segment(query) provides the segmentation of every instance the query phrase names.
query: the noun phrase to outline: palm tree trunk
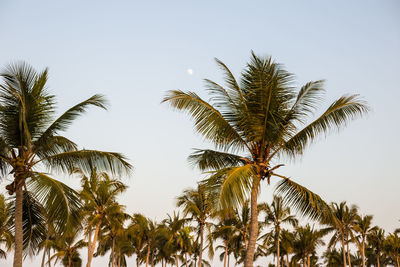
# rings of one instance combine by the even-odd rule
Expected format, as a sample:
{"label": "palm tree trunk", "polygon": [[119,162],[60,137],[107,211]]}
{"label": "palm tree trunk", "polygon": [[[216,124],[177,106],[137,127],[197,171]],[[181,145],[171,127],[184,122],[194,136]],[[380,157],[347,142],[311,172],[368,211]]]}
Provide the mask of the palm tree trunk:
{"label": "palm tree trunk", "polygon": [[347,252],[348,262],[348,266],[351,267],[351,257],[350,256],[349,243],[347,239]]}
{"label": "palm tree trunk", "polygon": [[250,230],[250,235],[248,243],[248,246],[246,250],[246,255],[244,267],[253,267],[254,256],[255,250],[256,241],[258,236],[258,211],[257,207],[258,189],[261,178],[260,176],[255,176],[251,192],[251,209]]}
{"label": "palm tree trunk", "polygon": [[279,229],[277,232],[277,240],[276,244],[277,248],[276,246],[277,252],[277,267],[280,267],[280,246],[279,233]]}
{"label": "palm tree trunk", "polygon": [[187,253],[186,251],[185,254],[185,266],[188,267]]}
{"label": "palm tree trunk", "polygon": [[287,267],[289,267],[290,262],[289,261],[289,253],[286,254],[287,263]]}
{"label": "palm tree trunk", "polygon": [[227,266],[228,267],[229,267],[230,259],[230,254],[228,253]]}
{"label": "palm tree trunk", "polygon": [[71,263],[71,259],[72,255],[69,255],[68,258],[68,267],[71,267],[72,261]]}
{"label": "palm tree trunk", "polygon": [[150,246],[149,243],[147,247],[146,262],[146,267],[148,267],[150,252]]}
{"label": "palm tree trunk", "polygon": [[228,250],[228,246],[226,244],[225,246],[224,261],[224,267],[226,267],[227,255]]}
{"label": "palm tree trunk", "polygon": [[307,258],[307,264],[308,262],[307,266],[310,267],[310,255],[308,255]]}
{"label": "palm tree trunk", "polygon": [[116,266],[115,265],[115,237],[113,237],[112,246],[111,255],[112,263],[112,267]]}
{"label": "palm tree trunk", "polygon": [[87,266],[87,267],[91,267],[91,263],[92,261],[95,248],[99,232],[101,224],[101,220],[99,220],[96,226],[95,232],[92,243],[92,247],[91,247],[88,259]]}
{"label": "palm tree trunk", "polygon": [[342,247],[343,259],[344,267],[348,266],[347,265],[346,260],[346,253],[345,244],[344,237],[345,236],[341,235],[342,239]]}
{"label": "palm tree trunk", "polygon": [[380,256],[378,252],[377,257],[377,267],[380,267]]}
{"label": "palm tree trunk", "polygon": [[365,241],[363,238],[362,243],[362,266],[365,267]]}
{"label": "palm tree trunk", "polygon": [[23,192],[22,185],[18,185],[16,182],[17,186],[16,190],[15,211],[15,245],[14,258],[13,267],[22,267],[22,261],[23,231],[22,227],[23,199]]}
{"label": "palm tree trunk", "polygon": [[303,260],[303,267],[306,267],[307,266],[306,262],[307,264],[306,257],[304,257]]}
{"label": "palm tree trunk", "polygon": [[202,257],[203,247],[203,243],[204,227],[204,223],[200,223],[200,243],[199,260],[198,267],[202,267]]}
{"label": "palm tree trunk", "polygon": [[175,255],[176,267],[180,267],[179,266],[178,254],[176,253]]}

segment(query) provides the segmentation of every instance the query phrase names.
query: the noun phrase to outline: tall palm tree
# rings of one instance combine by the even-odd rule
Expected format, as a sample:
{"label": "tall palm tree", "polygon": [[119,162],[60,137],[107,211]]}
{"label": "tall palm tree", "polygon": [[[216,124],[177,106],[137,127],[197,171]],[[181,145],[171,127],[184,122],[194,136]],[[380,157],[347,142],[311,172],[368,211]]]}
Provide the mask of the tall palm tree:
{"label": "tall palm tree", "polygon": [[[351,262],[349,246],[350,241],[352,233],[352,228],[356,219],[358,215],[358,210],[357,206],[353,205],[349,207],[345,202],[338,203],[331,203],[330,207],[333,216],[324,221],[328,226],[329,230],[334,233],[330,240],[328,244],[328,249],[335,247],[336,243],[340,242],[342,246],[343,260],[344,267],[348,265],[351,266]],[[347,248],[347,261],[346,258],[346,246]]]}
{"label": "tall palm tree", "polygon": [[63,227],[68,219],[66,196],[60,188],[61,183],[42,172],[47,169],[51,171],[69,171],[76,167],[84,169],[94,165],[103,170],[108,170],[118,173],[128,171],[131,167],[122,154],[92,150],[79,150],[76,144],[67,138],[60,135],[60,132],[67,130],[74,120],[81,115],[91,106],[105,108],[105,100],[103,96],[96,95],[70,108],[58,118],[54,119],[55,109],[55,96],[49,93],[46,88],[48,70],[39,73],[26,63],[18,63],[8,66],[0,75],[4,79],[0,84],[0,173],[4,177],[11,173],[14,181],[5,187],[10,195],[15,194],[15,234],[14,267],[22,267],[23,233],[22,219],[23,213],[23,192],[28,190],[27,182],[31,183],[31,188],[36,187],[36,197],[47,204],[54,203],[59,204],[54,209],[53,215],[64,220],[58,220],[59,227]]}
{"label": "tall palm tree", "polygon": [[328,211],[325,204],[320,197],[301,185],[278,173],[277,169],[283,164],[272,164],[285,155],[293,158],[302,154],[306,147],[320,135],[341,128],[349,121],[366,113],[369,107],[356,95],[345,95],[334,101],[314,122],[304,125],[321,102],[323,90],[323,81],[309,82],[297,92],[294,86],[294,76],[283,69],[282,65],[275,63],[270,57],[262,58],[252,53],[251,59],[238,82],[226,65],[217,59],[218,65],[224,70],[226,87],[209,80],[205,80],[211,97],[208,103],[193,92],[184,92],[179,90],[169,91],[163,102],[168,102],[173,108],[186,112],[194,119],[195,129],[209,141],[215,144],[217,150],[197,150],[190,157],[190,161],[202,170],[214,171],[205,182],[208,190],[213,192],[216,204],[220,207],[235,206],[243,202],[249,196],[251,200],[251,225],[244,267],[252,267],[258,231],[258,219],[257,200],[261,183],[264,179],[269,183],[272,176],[282,179],[278,187],[278,192],[287,196],[287,200],[303,213],[315,218],[321,216],[324,211]]}
{"label": "tall palm tree", "polygon": [[365,267],[365,249],[366,241],[368,234],[377,229],[376,227],[372,227],[372,222],[373,216],[371,215],[368,215],[364,216],[357,216],[357,217],[354,223],[353,228],[358,235],[354,238],[361,254],[362,258],[362,266]]}
{"label": "tall palm tree", "polygon": [[282,197],[274,196],[273,200],[271,205],[265,205],[265,210],[266,214],[265,221],[266,224],[271,224],[273,225],[276,244],[277,260],[277,267],[280,267],[280,240],[282,225],[287,224],[294,226],[298,225],[298,221],[295,216],[290,214],[290,208],[284,205]]}
{"label": "tall palm tree", "polygon": [[381,254],[383,250],[383,248],[385,237],[385,232],[383,229],[377,228],[372,231],[371,231],[367,237],[368,243],[373,249],[374,254],[375,252],[377,263],[377,267],[380,267],[380,262]]}
{"label": "tall palm tree", "polygon": [[204,232],[206,228],[210,225],[208,220],[212,215],[212,204],[209,197],[201,186],[198,185],[196,189],[188,189],[184,191],[182,195],[177,198],[177,206],[182,208],[185,216],[190,215],[192,220],[196,222],[198,226],[198,235],[200,242],[199,267],[202,267],[202,259],[204,243]]}
{"label": "tall palm tree", "polygon": [[[86,234],[88,235],[88,258],[87,267],[90,267],[92,261],[100,231],[105,222],[112,220],[114,215],[121,212],[121,205],[116,201],[116,197],[120,194],[125,191],[127,187],[121,181],[111,178],[106,172],[98,172],[96,167],[90,171],[90,175],[88,176],[81,170],[74,170],[74,173],[80,175],[82,188],[80,195],[84,203],[83,211],[87,216]],[[94,234],[92,240],[92,231],[94,227]]]}
{"label": "tall palm tree", "polygon": [[0,194],[0,244],[4,244],[6,250],[0,249],[0,258],[6,258],[7,253],[6,252],[6,251],[10,251],[13,243],[13,235],[11,230],[12,226],[12,224],[11,203],[7,202],[3,194]]}

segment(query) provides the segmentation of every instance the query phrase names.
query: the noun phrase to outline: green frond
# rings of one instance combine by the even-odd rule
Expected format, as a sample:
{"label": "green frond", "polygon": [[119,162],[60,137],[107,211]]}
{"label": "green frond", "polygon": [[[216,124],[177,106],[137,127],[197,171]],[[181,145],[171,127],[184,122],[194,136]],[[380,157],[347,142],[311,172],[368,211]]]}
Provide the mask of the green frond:
{"label": "green frond", "polygon": [[323,201],[321,197],[303,186],[302,186],[287,178],[279,182],[277,186],[276,191],[278,194],[282,195],[284,202],[289,206],[293,208],[301,214],[301,216],[306,216],[312,219],[319,219],[328,218],[332,216],[331,210],[328,205]]}
{"label": "green frond", "polygon": [[77,151],[73,151],[61,153],[54,155],[49,156],[38,161],[37,163],[41,162],[46,166],[52,170],[60,171],[65,172],[70,172],[77,168],[78,168],[87,173],[89,173],[95,168],[100,171],[108,171],[114,174],[120,175],[125,174],[129,174],[132,168],[131,164],[127,162],[127,159],[122,154],[114,152],[106,152],[94,150],[81,150]]}
{"label": "green frond", "polygon": [[298,154],[302,154],[305,148],[321,134],[328,134],[332,130],[338,130],[352,120],[358,117],[365,115],[369,110],[369,108],[364,101],[360,99],[358,95],[352,95],[348,96],[344,96],[333,102],[323,114],[318,118],[300,131],[284,144],[283,151],[290,156],[294,156]]}
{"label": "green frond", "polygon": [[195,149],[195,152],[190,155],[188,159],[191,164],[198,167],[201,171],[208,170],[218,170],[224,168],[237,166],[243,162],[243,158],[239,156],[232,154],[211,150],[207,150]]}
{"label": "green frond", "polygon": [[96,94],[84,101],[76,105],[69,109],[65,112],[58,118],[43,132],[38,141],[38,143],[42,143],[46,141],[49,137],[56,134],[60,131],[64,131],[68,129],[68,128],[73,122],[76,118],[84,114],[90,106],[96,106],[101,108],[106,109],[107,101],[103,95]]}
{"label": "green frond", "polygon": [[255,167],[249,164],[243,166],[226,168],[213,172],[211,176],[207,179],[202,182],[202,185],[209,194],[211,200],[214,204],[213,206],[219,209],[224,209],[233,207],[237,207],[245,202],[251,190],[253,179],[256,175],[255,171]]}
{"label": "green frond", "polygon": [[184,91],[174,90],[168,92],[166,97],[163,99],[162,103],[167,102],[175,109],[188,113],[194,120],[195,128],[203,137],[212,142],[218,147],[227,149],[233,146],[239,149],[243,149],[246,145],[239,133],[236,130],[217,109],[202,99],[196,94],[192,92],[185,93]]}
{"label": "green frond", "polygon": [[52,178],[42,173],[34,173],[33,177],[29,180],[27,185],[29,190],[41,204],[42,204],[48,215],[48,220],[53,222],[56,232],[63,233],[64,231],[73,229],[79,224],[80,218],[80,211],[81,205],[78,193],[63,183]]}

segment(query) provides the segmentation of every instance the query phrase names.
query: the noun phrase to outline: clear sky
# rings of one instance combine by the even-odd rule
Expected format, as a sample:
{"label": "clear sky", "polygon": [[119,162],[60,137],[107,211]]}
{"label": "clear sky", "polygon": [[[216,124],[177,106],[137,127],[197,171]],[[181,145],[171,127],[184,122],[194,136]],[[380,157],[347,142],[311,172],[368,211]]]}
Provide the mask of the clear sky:
{"label": "clear sky", "polygon": [[[49,89],[58,96],[60,112],[95,93],[106,94],[111,104],[109,112],[93,109],[73,125],[67,134],[83,147],[122,152],[130,158],[135,170],[131,178],[124,180],[131,187],[121,199],[130,213],[141,212],[150,217],[160,220],[173,211],[176,197],[183,189],[194,186],[201,174],[189,166],[186,159],[194,147],[208,147],[192,129],[192,123],[185,115],[174,112],[160,102],[167,90],[176,89],[192,90],[204,96],[203,78],[221,81],[222,76],[214,61],[214,57],[221,59],[238,75],[249,58],[251,49],[260,55],[271,55],[297,76],[299,85],[311,80],[326,79],[327,103],[345,93],[360,93],[369,103],[373,110],[368,117],[357,121],[338,134],[332,134],[311,147],[302,159],[283,168],[283,173],[318,193],[327,201],[345,201],[358,205],[363,214],[373,214],[375,223],[390,231],[400,226],[400,156],[399,127],[400,29],[400,2],[396,0],[375,1],[161,1],[23,1],[0,0],[0,67],[16,60],[25,60],[39,70],[49,66]],[[265,185],[261,200],[269,200],[274,187]],[[95,259],[95,266],[106,266],[106,259]],[[78,184],[76,180],[70,178],[63,181],[74,186]],[[12,256],[8,261],[0,260],[0,266],[9,266]],[[39,266],[39,260],[34,260],[31,266]],[[220,266],[215,259],[213,266]]]}

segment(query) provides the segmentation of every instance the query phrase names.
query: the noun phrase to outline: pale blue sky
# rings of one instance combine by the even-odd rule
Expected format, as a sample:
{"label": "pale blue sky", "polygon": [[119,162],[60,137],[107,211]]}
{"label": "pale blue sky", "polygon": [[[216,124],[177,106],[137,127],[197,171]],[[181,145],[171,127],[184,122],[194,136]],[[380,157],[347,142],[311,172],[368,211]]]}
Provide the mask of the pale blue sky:
{"label": "pale blue sky", "polygon": [[[400,227],[399,123],[400,31],[400,1],[143,1],[18,1],[0,0],[0,67],[16,60],[25,60],[39,70],[47,66],[50,70],[49,88],[58,96],[60,111],[96,93],[104,93],[112,104],[108,112],[93,109],[67,132],[82,147],[124,152],[136,167],[133,176],[126,181],[131,188],[121,199],[130,212],[141,212],[153,218],[161,219],[174,208],[174,198],[184,189],[194,185],[200,174],[188,166],[186,159],[193,147],[207,147],[194,132],[190,120],[182,114],[174,112],[160,102],[166,91],[173,89],[190,89],[204,96],[203,77],[221,81],[221,75],[212,58],[219,57],[238,75],[249,58],[251,48],[259,55],[271,55],[298,76],[299,85],[311,80],[326,79],[327,101],[346,93],[359,93],[369,102],[373,110],[369,116],[352,124],[338,135],[334,134],[312,146],[301,160],[284,168],[283,173],[300,182],[330,201],[347,201],[358,205],[363,213],[374,214],[374,221],[388,231]],[[273,187],[266,187],[261,200],[269,200]],[[76,180],[66,179],[67,184],[76,185]],[[0,260],[0,266],[8,266],[9,261]],[[193,75],[187,74],[187,69],[193,69]],[[96,260],[100,266],[106,261]]]}

